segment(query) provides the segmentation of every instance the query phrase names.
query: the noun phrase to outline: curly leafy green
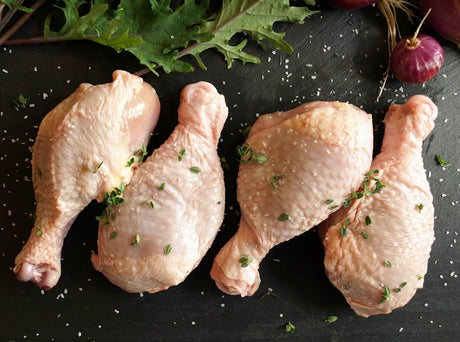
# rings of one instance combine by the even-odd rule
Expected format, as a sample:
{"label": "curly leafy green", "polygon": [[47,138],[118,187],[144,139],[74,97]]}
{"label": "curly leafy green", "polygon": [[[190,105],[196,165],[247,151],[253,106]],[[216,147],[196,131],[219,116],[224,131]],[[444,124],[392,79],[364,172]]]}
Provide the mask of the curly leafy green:
{"label": "curly leafy green", "polygon": [[228,44],[230,40],[236,33],[245,32],[265,49],[266,48],[262,41],[265,40],[272,44],[275,48],[280,49],[286,52],[293,52],[292,48],[284,39],[284,33],[278,33],[273,31],[273,24],[280,21],[302,23],[305,18],[315,12],[310,10],[306,7],[293,7],[289,5],[289,0],[246,0],[240,1],[228,0],[224,0],[221,10],[215,19],[203,23],[200,27],[200,32],[205,32],[212,33],[214,37],[210,40],[190,47],[184,54],[189,54],[194,56],[202,68],[206,68],[199,56],[200,53],[210,48],[215,48],[224,55],[230,69],[234,60],[239,58],[242,62],[261,63],[259,58],[243,51],[247,43],[247,39],[234,46]]}
{"label": "curly leafy green", "polygon": [[[86,39],[114,48],[117,52],[128,51],[137,57],[141,63],[157,75],[156,69],[162,67],[167,74],[172,71],[187,72],[193,70],[192,64],[178,60],[185,55],[192,55],[201,68],[207,68],[199,56],[204,50],[214,48],[224,55],[229,69],[235,59],[243,62],[260,63],[260,58],[243,51],[248,39],[236,45],[229,44],[231,38],[238,33],[246,33],[265,49],[263,41],[267,41],[276,48],[291,53],[293,48],[284,40],[284,34],[273,31],[273,23],[280,21],[302,23],[305,18],[315,12],[304,6],[290,6],[289,0],[224,0],[220,11],[216,14],[208,14],[209,4],[207,0],[185,0],[176,5],[179,1],[165,0],[121,0],[115,8],[113,0],[94,0],[90,2],[78,0],[62,0],[63,6],[60,7],[65,17],[65,22],[57,32],[50,29],[51,17],[46,18],[44,29],[44,39],[53,41]],[[87,7],[86,13],[80,14],[83,6]],[[312,0],[305,2],[312,4]]]}

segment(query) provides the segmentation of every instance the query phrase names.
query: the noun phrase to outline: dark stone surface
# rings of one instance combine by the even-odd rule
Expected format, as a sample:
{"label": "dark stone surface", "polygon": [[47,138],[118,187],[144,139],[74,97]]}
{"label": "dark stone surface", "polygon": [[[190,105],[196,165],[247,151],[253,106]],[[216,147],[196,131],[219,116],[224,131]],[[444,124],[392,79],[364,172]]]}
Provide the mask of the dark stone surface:
{"label": "dark stone surface", "polygon": [[[139,295],[126,293],[114,286],[92,267],[89,256],[97,247],[97,222],[94,218],[103,208],[93,201],[78,217],[66,238],[62,254],[62,276],[56,287],[43,295],[35,285],[16,281],[12,269],[15,257],[30,233],[34,203],[30,164],[31,148],[39,125],[45,114],[74,91],[81,82],[102,83],[111,81],[111,73],[118,68],[134,72],[141,69],[135,58],[88,42],[73,42],[0,48],[0,91],[0,341],[37,340],[154,341],[280,340],[285,339],[307,341],[451,341],[457,339],[460,329],[457,319],[460,314],[459,281],[460,250],[457,242],[459,227],[459,166],[460,53],[454,44],[442,39],[427,28],[423,30],[439,39],[445,51],[445,63],[438,75],[424,85],[407,86],[394,79],[390,79],[380,101],[375,101],[387,59],[385,22],[376,7],[347,12],[322,7],[323,12],[308,19],[304,25],[276,24],[276,30],[287,32],[286,39],[294,48],[295,53],[287,54],[268,48],[267,52],[250,43],[248,49],[262,58],[259,65],[237,63],[229,70],[222,56],[212,50],[201,55],[208,67],[207,71],[198,69],[188,74],[145,75],[144,79],[156,88],[162,103],[162,114],[149,147],[150,153],[167,138],[177,123],[177,110],[180,91],[187,84],[201,80],[210,81],[225,95],[230,112],[219,147],[220,155],[226,157],[230,168],[225,172],[227,193],[226,214],[224,224],[213,245],[197,269],[180,285],[160,293]],[[424,160],[434,198],[436,239],[434,243],[424,287],[406,306],[389,314],[364,319],[354,314],[341,295],[329,282],[324,273],[322,246],[315,229],[274,248],[261,264],[260,270],[262,282],[259,291],[251,298],[226,296],[216,288],[209,275],[213,257],[236,230],[239,218],[236,197],[236,178],[238,163],[234,147],[244,141],[242,126],[256,121],[256,114],[290,109],[303,102],[318,100],[337,100],[350,102],[373,114],[375,131],[375,152],[379,151],[384,129],[382,119],[390,103],[402,103],[413,94],[427,94],[438,105],[439,114],[434,131],[424,144]],[[26,36],[39,31],[41,11],[17,36]],[[20,93],[29,98],[34,106],[16,111],[12,102]],[[438,166],[435,159],[439,153],[453,165],[446,168]],[[403,34],[410,34],[415,28],[402,18],[401,27]],[[284,327],[289,320],[295,325],[295,334],[287,334]],[[278,297],[258,297],[271,287]],[[339,317],[332,325],[323,322],[331,314]]]}

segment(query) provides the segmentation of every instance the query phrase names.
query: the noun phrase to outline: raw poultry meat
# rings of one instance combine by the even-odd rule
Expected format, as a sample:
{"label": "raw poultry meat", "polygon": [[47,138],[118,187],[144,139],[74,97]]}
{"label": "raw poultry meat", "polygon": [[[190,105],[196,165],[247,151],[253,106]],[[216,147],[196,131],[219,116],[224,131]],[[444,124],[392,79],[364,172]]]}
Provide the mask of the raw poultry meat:
{"label": "raw poultry meat", "polygon": [[179,113],[179,123],[168,140],[149,157],[136,171],[130,183],[123,194],[124,202],[114,208],[113,219],[100,224],[98,242],[98,255],[94,254],[92,258],[94,267],[105,275],[112,283],[129,292],[156,292],[181,283],[198,264],[209,248],[223,221],[225,193],[223,173],[219,157],[216,151],[220,134],[228,114],[224,98],[210,83],[201,82],[186,86],[182,92]]}
{"label": "raw poultry meat", "polygon": [[252,295],[258,288],[260,281],[258,269],[260,262],[272,247],[305,232],[325,219],[341,205],[350,192],[358,187],[362,180],[362,176],[369,168],[372,158],[373,139],[372,116],[352,105],[338,102],[312,102],[300,106],[290,111],[263,115],[253,125],[245,145],[240,148],[241,162],[239,170],[237,195],[241,210],[241,218],[238,231],[216,256],[211,272],[212,277],[220,289],[229,294]]}
{"label": "raw poultry meat", "polygon": [[72,223],[82,209],[93,199],[104,200],[104,194],[124,182],[128,182],[137,163],[132,163],[131,167],[127,167],[127,163],[136,151],[148,143],[151,133],[157,122],[160,108],[159,99],[154,89],[140,78],[124,71],[118,70],[113,73],[113,82],[101,85],[81,84],[77,90],[45,116],[40,126],[34,146],[32,160],[33,183],[37,205],[35,223],[28,241],[16,258],[14,271],[20,281],[34,281],[41,289],[50,289],[57,283],[61,272],[60,257],[64,239]]}
{"label": "raw poultry meat", "polygon": [[371,170],[379,170],[373,174],[360,192],[373,192],[378,186],[381,190],[357,200],[352,205],[337,212],[321,225],[320,229],[322,233],[325,250],[325,267],[329,279],[342,293],[351,307],[358,315],[366,317],[372,315],[387,313],[406,304],[423,285],[423,277],[427,271],[427,265],[434,236],[434,212],[430,190],[423,165],[422,154],[422,142],[432,130],[437,113],[437,108],[429,98],[420,95],[411,97],[404,105],[392,105],[385,117],[385,134],[381,152],[372,163]]}

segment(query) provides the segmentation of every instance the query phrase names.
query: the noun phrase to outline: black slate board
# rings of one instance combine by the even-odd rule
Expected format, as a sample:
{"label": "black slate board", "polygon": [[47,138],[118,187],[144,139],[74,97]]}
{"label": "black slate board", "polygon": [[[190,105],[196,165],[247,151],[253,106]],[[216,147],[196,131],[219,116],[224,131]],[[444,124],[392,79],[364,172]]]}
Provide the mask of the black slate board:
{"label": "black slate board", "polygon": [[[111,73],[118,68],[134,72],[142,68],[133,57],[87,42],[74,42],[0,48],[0,297],[0,341],[36,340],[59,341],[81,340],[98,341],[285,340],[338,341],[372,340],[379,341],[450,341],[458,339],[460,309],[459,274],[460,253],[458,244],[460,161],[459,152],[460,54],[456,46],[424,27],[424,32],[434,35],[442,44],[445,54],[445,63],[439,74],[426,84],[410,86],[390,78],[380,102],[375,101],[386,62],[386,26],[376,7],[346,12],[322,6],[322,13],[312,16],[304,25],[276,24],[276,30],[287,32],[286,39],[294,47],[295,53],[287,54],[269,48],[265,51],[250,43],[247,49],[261,56],[262,64],[255,65],[236,63],[229,71],[222,56],[213,51],[202,54],[208,70],[197,70],[188,74],[145,75],[144,79],[155,87],[161,98],[162,114],[149,147],[150,153],[169,136],[177,122],[177,110],[180,91],[187,84],[202,80],[210,81],[225,95],[230,112],[218,151],[229,163],[229,170],[225,172],[227,197],[225,222],[212,247],[199,266],[182,284],[160,293],[139,295],[126,293],[109,283],[90,263],[91,251],[96,250],[97,223],[94,218],[103,209],[102,205],[93,202],[77,218],[65,241],[62,257],[62,276],[57,286],[44,294],[35,285],[16,281],[12,269],[16,255],[29,235],[34,207],[30,160],[31,150],[38,126],[45,114],[76,89],[81,82],[102,83],[111,81]],[[424,144],[424,160],[434,198],[436,235],[424,288],[404,307],[389,314],[364,319],[354,314],[341,295],[329,282],[324,273],[323,250],[315,229],[274,248],[260,266],[262,282],[259,290],[253,297],[243,298],[225,295],[216,288],[209,275],[213,257],[236,230],[239,218],[235,187],[238,163],[234,147],[244,141],[242,127],[255,121],[258,114],[290,109],[301,103],[316,100],[348,101],[373,114],[375,131],[375,151],[379,150],[384,129],[382,119],[390,103],[402,103],[413,94],[428,94],[438,106],[439,114],[434,131]],[[38,33],[47,8],[41,10],[15,37],[22,37]],[[21,93],[30,98],[32,106],[16,111],[12,102]],[[410,34],[415,28],[402,17],[400,23],[403,33]],[[437,165],[435,158],[439,153],[453,165],[443,168]],[[270,287],[279,297],[258,298]],[[285,326],[289,320],[296,326],[293,334],[286,333]],[[339,317],[332,325],[323,321],[331,314]]]}

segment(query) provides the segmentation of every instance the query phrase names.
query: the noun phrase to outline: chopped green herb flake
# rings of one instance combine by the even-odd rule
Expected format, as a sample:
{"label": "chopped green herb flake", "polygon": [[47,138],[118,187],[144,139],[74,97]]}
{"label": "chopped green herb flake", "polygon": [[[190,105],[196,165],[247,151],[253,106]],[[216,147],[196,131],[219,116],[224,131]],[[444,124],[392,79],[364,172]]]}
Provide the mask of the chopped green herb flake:
{"label": "chopped green herb flake", "polygon": [[179,153],[178,157],[178,161],[182,161],[185,156],[186,152],[186,150],[184,147]]}
{"label": "chopped green herb flake", "polygon": [[407,284],[407,282],[404,282],[400,284],[400,288],[404,288]]}
{"label": "chopped green herb flake", "polygon": [[396,288],[392,290],[396,293],[399,293],[401,290],[401,288]]}
{"label": "chopped green herb flake", "polygon": [[36,232],[37,237],[40,237],[42,234],[42,229],[40,225],[37,225],[37,234]]}
{"label": "chopped green herb flake", "polygon": [[221,157],[220,160],[222,169],[225,170],[229,170],[229,165],[225,157]]}
{"label": "chopped green herb flake", "polygon": [[255,161],[259,163],[263,163],[266,162],[267,158],[266,157],[262,155],[258,155],[249,144],[245,143],[243,145],[239,146],[237,146],[237,152],[240,157],[240,161],[243,163],[248,163],[251,161]]}
{"label": "chopped green herb flake", "polygon": [[349,290],[350,289],[350,285],[348,284],[347,283],[344,287],[344,290]]}
{"label": "chopped green herb flake", "polygon": [[132,166],[132,165],[135,161],[134,157],[131,157],[128,161],[126,165],[126,167],[128,167]]}
{"label": "chopped green herb flake", "polygon": [[371,218],[368,216],[366,216],[365,219],[365,223],[368,227],[369,226],[372,224]]}
{"label": "chopped green herb flake", "polygon": [[86,166],[86,167],[88,171],[94,174],[97,172],[102,165],[103,163],[103,161],[101,161],[95,169],[91,169],[88,165],[87,163]]}
{"label": "chopped green herb flake", "polygon": [[424,207],[423,203],[419,203],[421,204],[416,205],[417,210],[420,212],[421,212]]}
{"label": "chopped green herb flake", "polygon": [[165,247],[164,252],[165,255],[171,254],[170,253],[172,250],[171,244],[169,244]]}
{"label": "chopped green herb flake", "polygon": [[290,321],[286,324],[286,327],[285,328],[287,333],[294,333],[295,327]]}
{"label": "chopped green herb flake", "polygon": [[385,303],[389,298],[391,294],[391,292],[388,286],[386,285],[384,285],[384,289],[381,298],[378,303],[381,304]]}
{"label": "chopped green herb flake", "polygon": [[388,267],[392,267],[392,263],[388,260],[385,260],[384,265]]}
{"label": "chopped green herb flake", "polygon": [[362,232],[361,234],[364,239],[368,239],[369,236],[368,235],[366,232]]}
{"label": "chopped green herb flake", "polygon": [[419,274],[417,274],[417,279],[419,280],[424,279],[422,278],[424,277]]}
{"label": "chopped green herb flake", "polygon": [[136,234],[134,238],[132,243],[130,244],[133,245],[139,245],[140,241],[140,235],[138,234]]}
{"label": "chopped green herb flake", "polygon": [[339,231],[340,231],[340,235],[343,237],[345,237],[349,223],[350,223],[350,218],[348,218],[343,222],[342,226]]}
{"label": "chopped green herb flake", "polygon": [[244,136],[245,134],[246,138],[248,136],[250,131],[252,127],[251,125],[247,125],[243,130],[242,132]]}
{"label": "chopped green herb flake", "polygon": [[443,159],[441,155],[438,155],[437,158],[438,164],[443,167],[451,166],[451,164],[447,162],[449,161]]}
{"label": "chopped green herb flake", "polygon": [[[372,170],[364,175],[364,180],[362,184],[362,191],[357,192],[357,191],[352,192],[351,196],[345,200],[343,205],[345,209],[352,204],[352,199],[359,199],[365,196],[370,196],[374,194],[378,193],[385,187],[391,190],[389,186],[382,183],[380,179],[379,179],[374,176],[380,172],[377,170]],[[375,187],[373,190],[370,186],[371,181],[375,181]]]}
{"label": "chopped green herb flake", "polygon": [[334,205],[330,207],[327,209],[332,210],[337,209],[339,206],[340,205]]}
{"label": "chopped green herb flake", "polygon": [[338,317],[336,316],[328,316],[326,320],[323,321],[326,323],[333,323],[337,321]]}
{"label": "chopped green herb flake", "polygon": [[349,207],[352,203],[352,202],[351,198],[346,198],[348,199],[345,199],[343,206],[345,208]]}
{"label": "chopped green herb flake", "polygon": [[192,172],[196,174],[197,174],[201,172],[200,168],[196,167],[191,167],[190,170]]}
{"label": "chopped green herb flake", "polygon": [[164,189],[165,187],[165,183],[160,183],[162,184],[158,187],[158,191],[159,189],[160,191]]}
{"label": "chopped green herb flake", "polygon": [[249,255],[245,254],[239,259],[239,262],[243,268],[248,266],[253,260]]}
{"label": "chopped green herb flake", "polygon": [[289,214],[283,213],[279,216],[278,220],[281,221],[285,221],[289,220],[290,216]]}
{"label": "chopped green herb flake", "polygon": [[262,299],[266,297],[267,296],[271,296],[277,298],[278,296],[278,295],[274,293],[272,289],[269,288],[268,290],[259,297],[259,299]]}
{"label": "chopped green herb flake", "polygon": [[13,103],[17,106],[15,107],[22,108],[26,108],[26,107],[29,103],[30,99],[25,97],[24,95],[20,94],[19,94],[17,98],[18,99],[13,100]]}
{"label": "chopped green herb flake", "polygon": [[274,190],[278,189],[277,188],[277,183],[276,183],[280,178],[284,176],[283,174],[278,174],[280,175],[276,175],[272,177],[271,176],[270,183],[271,185]]}
{"label": "chopped green herb flake", "polygon": [[110,239],[114,239],[116,237],[117,233],[118,232],[114,231],[110,234]]}
{"label": "chopped green herb flake", "polygon": [[328,199],[323,202],[328,205],[334,202],[334,200],[332,199]]}
{"label": "chopped green herb flake", "polygon": [[219,201],[218,200],[217,204],[221,204],[223,202]]}

